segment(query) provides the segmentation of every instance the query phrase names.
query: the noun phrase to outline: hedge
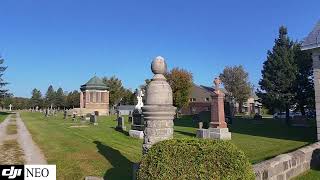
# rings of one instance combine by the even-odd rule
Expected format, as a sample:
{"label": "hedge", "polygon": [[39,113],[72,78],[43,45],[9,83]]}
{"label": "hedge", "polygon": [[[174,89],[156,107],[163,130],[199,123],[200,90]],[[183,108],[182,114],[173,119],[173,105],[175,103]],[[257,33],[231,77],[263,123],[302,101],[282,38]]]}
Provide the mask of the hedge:
{"label": "hedge", "polygon": [[231,180],[249,180],[254,179],[254,175],[252,167],[248,159],[243,152],[230,142],[225,141],[197,139],[174,139],[160,142],[154,145],[142,158],[139,169],[137,173],[137,179],[142,180],[146,180],[150,179],[155,180],[167,180],[188,179],[192,180],[196,179]]}

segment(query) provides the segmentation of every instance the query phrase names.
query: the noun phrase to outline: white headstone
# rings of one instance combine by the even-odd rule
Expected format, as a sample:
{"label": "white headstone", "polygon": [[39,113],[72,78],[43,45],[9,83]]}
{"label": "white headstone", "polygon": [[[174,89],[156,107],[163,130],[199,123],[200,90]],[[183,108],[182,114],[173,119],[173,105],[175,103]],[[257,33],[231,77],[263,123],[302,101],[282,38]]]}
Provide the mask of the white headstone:
{"label": "white headstone", "polygon": [[137,106],[136,104],[135,109],[141,110],[141,106],[142,108],[144,106],[142,97],[144,96],[144,95],[142,91],[143,90],[138,90],[137,93],[137,98],[136,96],[138,103],[137,101]]}
{"label": "white headstone", "polygon": [[9,111],[12,111],[12,104],[10,104],[9,107]]}

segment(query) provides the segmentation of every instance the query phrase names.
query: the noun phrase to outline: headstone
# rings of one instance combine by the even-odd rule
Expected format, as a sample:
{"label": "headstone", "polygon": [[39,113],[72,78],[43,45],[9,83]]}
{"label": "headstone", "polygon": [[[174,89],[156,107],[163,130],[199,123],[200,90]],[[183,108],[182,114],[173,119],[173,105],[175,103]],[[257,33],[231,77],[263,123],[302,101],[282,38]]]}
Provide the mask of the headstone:
{"label": "headstone", "polygon": [[36,112],[40,111],[39,110],[39,107],[37,105],[36,107]]}
{"label": "headstone", "polygon": [[154,73],[154,76],[149,84],[148,84],[146,92],[146,104],[142,107],[144,122],[145,120],[144,140],[142,148],[144,155],[150,149],[152,145],[158,142],[169,139],[173,138],[173,120],[176,113],[176,109],[173,105],[173,99],[172,90],[169,84],[168,84],[164,75],[167,71],[167,67],[165,59],[159,56],[154,59],[151,65],[152,72]]}
{"label": "headstone", "polygon": [[92,113],[90,117],[90,122],[94,124],[92,125],[98,125],[97,119],[97,115],[96,117],[95,113]]}
{"label": "headstone", "polygon": [[12,111],[12,104],[10,104],[9,107],[9,111]]}
{"label": "headstone", "polygon": [[203,122],[198,122],[199,129],[203,129]]}
{"label": "headstone", "polygon": [[49,110],[50,109],[46,108],[45,113],[45,117],[48,117],[49,115]]}
{"label": "headstone", "polygon": [[133,122],[133,118],[131,110],[128,117],[128,122],[134,123]]}
{"label": "headstone", "polygon": [[141,110],[141,109],[144,105],[143,101],[143,97],[144,95],[142,90],[137,90],[136,93],[137,97],[136,95],[137,101],[137,106],[136,104],[135,109]]}
{"label": "headstone", "polygon": [[197,137],[207,139],[207,138],[211,139],[230,140],[231,138],[231,134],[228,129],[227,124],[225,121],[224,103],[224,99],[225,95],[224,94],[220,89],[221,80],[219,78],[215,78],[214,82],[215,86],[215,89],[212,96],[211,109],[211,121],[209,127],[209,129],[201,129],[197,130]]}
{"label": "headstone", "polygon": [[73,112],[72,115],[72,120],[75,121],[76,121],[76,112]]}
{"label": "headstone", "polygon": [[119,117],[118,120],[118,124],[116,128],[117,130],[121,131],[125,131],[126,129],[124,118],[125,117]]}
{"label": "headstone", "polygon": [[144,125],[145,127],[144,122],[142,112],[141,110],[135,109],[132,114],[132,122],[131,129],[136,130],[143,131],[144,129]]}
{"label": "headstone", "polygon": [[67,110],[64,110],[64,119],[67,119]]}

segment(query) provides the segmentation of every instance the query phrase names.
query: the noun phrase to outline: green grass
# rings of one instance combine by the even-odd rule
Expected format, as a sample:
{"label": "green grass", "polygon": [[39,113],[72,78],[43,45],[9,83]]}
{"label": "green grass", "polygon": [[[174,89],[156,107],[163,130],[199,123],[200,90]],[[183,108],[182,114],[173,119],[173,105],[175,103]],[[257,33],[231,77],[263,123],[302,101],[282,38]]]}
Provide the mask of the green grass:
{"label": "green grass", "polygon": [[[44,152],[47,159],[50,164],[57,164],[57,179],[82,179],[86,176],[92,175],[104,177],[107,179],[131,179],[132,171],[132,164],[138,162],[141,158],[141,150],[142,141],[129,137],[127,132],[119,132],[114,129],[117,123],[114,116],[108,117],[99,117],[99,125],[79,128],[69,128],[73,125],[81,125],[81,123],[72,123],[71,119],[64,121],[62,116],[45,118],[43,114],[26,112],[21,115],[31,133],[33,138]],[[245,152],[252,163],[255,163],[298,148],[306,145],[315,141],[316,127],[306,128],[300,128],[288,127],[278,121],[270,119],[265,119],[263,124],[254,124],[251,120],[238,118],[234,122],[230,127],[232,134],[232,142]],[[190,117],[186,117],[175,120],[175,128],[174,137],[177,138],[195,137],[196,129]],[[127,130],[131,126],[127,124]]]}
{"label": "green grass", "polygon": [[299,175],[296,179],[295,177],[295,180],[319,180],[320,178],[320,169],[312,169],[308,171],[300,176]]}
{"label": "green grass", "polygon": [[0,112],[0,123],[4,121],[9,114],[10,113],[4,112]]}

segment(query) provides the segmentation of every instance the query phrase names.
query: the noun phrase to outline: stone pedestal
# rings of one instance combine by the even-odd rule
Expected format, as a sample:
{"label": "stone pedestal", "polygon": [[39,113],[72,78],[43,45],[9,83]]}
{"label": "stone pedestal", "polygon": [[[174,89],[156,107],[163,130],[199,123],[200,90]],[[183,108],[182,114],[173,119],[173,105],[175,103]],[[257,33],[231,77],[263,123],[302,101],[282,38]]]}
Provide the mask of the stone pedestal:
{"label": "stone pedestal", "polygon": [[173,138],[173,121],[176,109],[173,105],[172,107],[173,101],[172,90],[169,84],[168,84],[164,75],[167,69],[166,63],[162,57],[156,57],[151,66],[152,71],[155,75],[149,84],[147,88],[146,95],[146,103],[144,107],[142,107],[143,115],[145,123],[144,137],[143,148],[143,153],[147,153],[148,149],[154,144],[161,141]]}
{"label": "stone pedestal", "polygon": [[135,130],[129,130],[129,133],[130,137],[131,137],[139,139],[144,139],[144,132],[143,131]]}
{"label": "stone pedestal", "polygon": [[231,134],[228,129],[229,128],[210,128],[208,129],[198,129],[196,135],[198,138],[207,139],[212,139],[227,140],[231,140]]}

